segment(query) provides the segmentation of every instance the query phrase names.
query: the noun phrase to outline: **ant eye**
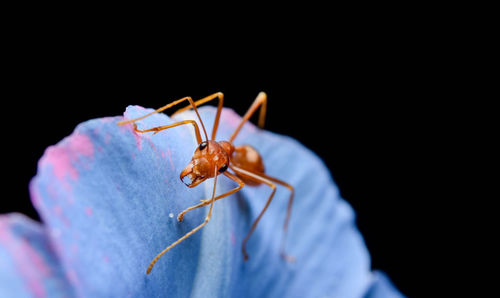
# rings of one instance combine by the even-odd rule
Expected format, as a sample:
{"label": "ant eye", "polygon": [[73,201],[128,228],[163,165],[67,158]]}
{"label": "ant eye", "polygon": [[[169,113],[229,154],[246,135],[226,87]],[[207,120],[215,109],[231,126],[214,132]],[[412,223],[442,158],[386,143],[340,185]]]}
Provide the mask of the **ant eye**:
{"label": "ant eye", "polygon": [[202,150],[206,148],[208,144],[206,141],[202,141],[204,142],[201,142],[199,146],[199,150]]}
{"label": "ant eye", "polygon": [[225,164],[219,169],[219,173],[223,173],[224,172],[228,169],[228,165],[226,164]]}

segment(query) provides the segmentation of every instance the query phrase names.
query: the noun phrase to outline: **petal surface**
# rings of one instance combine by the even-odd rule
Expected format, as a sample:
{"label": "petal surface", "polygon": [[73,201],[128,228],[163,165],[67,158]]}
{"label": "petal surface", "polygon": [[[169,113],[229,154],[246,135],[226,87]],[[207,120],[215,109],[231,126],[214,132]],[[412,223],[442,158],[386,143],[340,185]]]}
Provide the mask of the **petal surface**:
{"label": "petal surface", "polygon": [[69,297],[73,296],[73,291],[71,286],[65,277],[58,259],[50,245],[44,230],[40,223],[34,221],[21,214],[14,213],[0,216],[0,297]]}
{"label": "petal surface", "polygon": [[[221,258],[217,263],[226,268],[218,268],[215,272],[224,272],[221,277],[226,297],[363,297],[371,288],[376,278],[370,270],[370,258],[362,237],[355,225],[355,215],[351,207],[341,198],[328,170],[317,156],[294,139],[256,128],[253,124],[247,123],[235,139],[234,145],[249,144],[258,150],[263,158],[267,174],[291,184],[296,189],[286,246],[287,252],[297,259],[294,263],[285,262],[280,256],[280,244],[290,191],[279,185],[275,196],[248,243],[249,261],[243,262],[241,244],[252,223],[262,210],[271,192],[270,188],[264,185],[244,187],[239,193],[216,203],[214,218],[223,217],[216,224],[210,223],[203,231],[200,259]],[[242,118],[227,108],[222,114],[217,139],[228,140]],[[210,136],[216,108],[202,107],[199,111]],[[207,290],[207,267],[205,273],[198,272],[194,291],[200,289],[200,295]],[[229,190],[235,184],[219,178],[222,189]],[[182,117],[196,119],[194,115]],[[394,290],[396,296],[401,294]]]}
{"label": "petal surface", "polygon": [[[204,198],[203,189],[187,189],[179,179],[179,173],[191,158],[191,153],[195,149],[188,127],[183,126],[161,134],[137,134],[130,125],[117,126],[117,122],[124,117],[115,117],[91,120],[80,124],[71,135],[54,146],[48,148],[39,162],[37,175],[31,182],[30,189],[32,200],[46,226],[51,240],[60,258],[66,276],[76,290],[77,296],[90,297],[155,297],[167,295],[171,297],[189,297],[197,267],[200,242],[200,234],[196,234],[183,242],[182,246],[169,252],[169,256],[157,263],[151,276],[145,274],[148,265],[157,253],[202,222],[202,210],[193,211],[193,217],[186,218],[184,222],[178,223],[175,216],[186,207]],[[140,122],[139,127],[144,129],[173,122],[167,116],[157,114]],[[136,118],[149,112],[141,107],[129,107],[125,114],[126,118]]]}
{"label": "petal surface", "polygon": [[383,273],[379,271],[374,271],[374,277],[372,285],[365,297],[368,298],[397,298],[404,297],[395,287],[387,276]]}
{"label": "petal surface", "polygon": [[[60,260],[62,271],[78,296],[105,297],[109,296],[132,297],[362,297],[372,292],[376,277],[370,270],[370,259],[362,238],[355,225],[355,216],[350,206],[342,199],[327,169],[317,156],[293,139],[258,129],[252,124],[245,125],[234,144],[250,144],[258,150],[264,159],[267,174],[285,181],[295,187],[295,197],[287,241],[287,252],[298,259],[293,264],[280,259],[279,250],[289,191],[279,185],[274,199],[248,243],[249,261],[242,261],[241,243],[252,223],[262,209],[271,192],[268,186],[245,187],[238,193],[215,203],[211,221],[201,230],[164,255],[158,262],[150,275],[145,274],[146,267],[156,254],[202,222],[209,208],[188,212],[181,224],[175,219],[179,212],[209,197],[212,191],[213,179],[189,190],[179,179],[179,174],[190,160],[196,144],[192,127],[184,125],[155,134],[134,132],[131,125],[120,127],[116,124],[122,117],[90,120],[78,126],[73,134],[56,145],[48,148],[39,163],[38,173],[30,185],[32,200],[46,226],[47,236]],[[196,119],[192,112],[186,112],[173,119],[157,114],[138,122],[139,130],[169,124],[182,119]],[[217,140],[228,139],[241,119],[234,111],[224,109]],[[215,113],[214,107],[201,107],[200,112],[209,136]],[[237,184],[219,175],[217,190],[219,194],[232,189]],[[152,111],[131,105],[126,111],[125,118],[136,118]]]}

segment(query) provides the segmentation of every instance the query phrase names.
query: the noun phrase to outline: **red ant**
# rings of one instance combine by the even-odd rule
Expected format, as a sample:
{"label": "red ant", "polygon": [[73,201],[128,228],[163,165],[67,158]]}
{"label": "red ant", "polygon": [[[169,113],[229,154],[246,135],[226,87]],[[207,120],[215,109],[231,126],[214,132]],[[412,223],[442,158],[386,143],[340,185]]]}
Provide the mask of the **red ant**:
{"label": "red ant", "polygon": [[[293,257],[286,255],[284,251],[284,247],[294,194],[294,188],[285,182],[273,177],[266,175],[262,158],[255,148],[248,145],[234,146],[233,142],[243,126],[260,107],[258,127],[263,128],[265,120],[267,101],[267,94],[261,91],[246,113],[228,141],[215,141],[224,99],[223,93],[219,92],[194,102],[190,96],[175,101],[139,118],[118,122],[118,126],[133,123],[135,132],[139,133],[154,132],[154,134],[166,129],[186,124],[192,124],[195,130],[198,146],[194,153],[191,161],[181,173],[180,178],[189,188],[193,188],[209,178],[214,178],[214,185],[211,199],[206,200],[181,212],[177,217],[178,221],[182,221],[185,214],[190,211],[210,204],[209,210],[204,222],[173,243],[156,256],[150,264],[147,270],[148,275],[160,257],[172,248],[199,230],[208,223],[211,217],[214,202],[237,192],[245,185],[258,185],[262,183],[268,185],[272,191],[263,209],[253,223],[250,230],[244,239],[242,245],[243,260],[248,260],[248,255],[246,249],[246,244],[269,205],[276,191],[276,184],[280,184],[291,191],[288,204],[281,247],[281,256],[288,261],[294,261]],[[189,105],[176,111],[173,115],[192,108],[196,114],[203,131],[205,138],[203,142],[197,123],[193,120],[185,120],[169,125],[156,127],[144,130],[138,130],[135,122],[165,110],[184,101],[189,101]],[[209,141],[202,119],[198,113],[197,106],[218,98],[218,106],[212,132],[212,137]],[[239,186],[219,196],[215,196],[217,178],[220,173],[239,184]],[[227,170],[232,170],[234,174]],[[185,181],[186,177],[190,181]]]}

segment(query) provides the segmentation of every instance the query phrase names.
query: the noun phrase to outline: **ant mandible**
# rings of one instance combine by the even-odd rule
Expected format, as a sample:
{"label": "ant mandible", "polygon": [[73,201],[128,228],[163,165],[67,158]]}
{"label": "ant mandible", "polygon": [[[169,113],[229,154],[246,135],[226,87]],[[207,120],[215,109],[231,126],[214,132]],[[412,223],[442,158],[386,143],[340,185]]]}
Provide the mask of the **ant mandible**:
{"label": "ant mandible", "polygon": [[[140,133],[152,132],[157,133],[163,130],[186,124],[193,124],[198,144],[191,161],[180,174],[180,180],[191,189],[209,178],[214,178],[214,185],[211,199],[203,201],[199,204],[188,208],[180,213],[177,218],[179,222],[183,220],[184,215],[189,211],[205,206],[210,205],[208,213],[203,223],[199,225],[173,243],[157,255],[150,264],[147,270],[148,275],[155,264],[162,255],[199,230],[208,223],[211,217],[214,202],[237,192],[245,185],[255,185],[264,184],[269,186],[272,190],[263,209],[253,223],[242,244],[242,251],[245,261],[249,259],[246,249],[246,244],[269,205],[276,191],[276,183],[289,189],[291,193],[288,203],[281,246],[281,256],[288,261],[294,261],[293,257],[286,255],[284,249],[287,229],[290,217],[294,193],[294,188],[285,182],[273,177],[266,175],[262,158],[255,148],[249,145],[234,146],[233,142],[243,126],[260,107],[258,127],[263,128],[265,120],[267,101],[266,93],[260,92],[246,113],[228,141],[215,141],[224,99],[223,93],[219,92],[193,102],[192,97],[185,97],[164,106],[150,113],[136,119],[120,121],[117,125],[124,125],[133,123],[135,132]],[[172,116],[176,114],[192,108],[196,114],[204,134],[205,141],[202,140],[198,124],[193,120],[184,120],[170,125],[160,126],[144,130],[138,130],[135,122],[160,112],[185,101],[189,101],[189,105],[176,111]],[[209,140],[202,120],[198,112],[197,106],[218,98],[218,106],[213,127],[211,139]],[[220,173],[239,184],[237,187],[219,196],[215,196],[217,178]],[[227,170],[232,170],[234,174]]]}

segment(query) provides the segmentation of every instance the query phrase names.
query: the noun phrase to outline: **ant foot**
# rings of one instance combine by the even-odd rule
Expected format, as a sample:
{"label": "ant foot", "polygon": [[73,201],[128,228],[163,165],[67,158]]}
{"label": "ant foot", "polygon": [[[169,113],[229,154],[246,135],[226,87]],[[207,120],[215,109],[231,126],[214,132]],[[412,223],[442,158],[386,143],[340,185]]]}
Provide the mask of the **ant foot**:
{"label": "ant foot", "polygon": [[243,257],[244,261],[248,261],[249,257],[247,253],[246,252],[246,251],[241,252],[243,253]]}

